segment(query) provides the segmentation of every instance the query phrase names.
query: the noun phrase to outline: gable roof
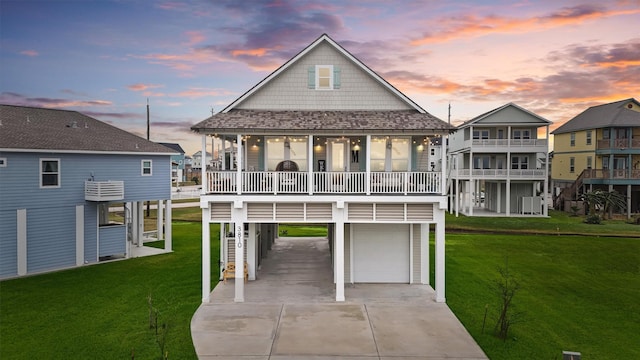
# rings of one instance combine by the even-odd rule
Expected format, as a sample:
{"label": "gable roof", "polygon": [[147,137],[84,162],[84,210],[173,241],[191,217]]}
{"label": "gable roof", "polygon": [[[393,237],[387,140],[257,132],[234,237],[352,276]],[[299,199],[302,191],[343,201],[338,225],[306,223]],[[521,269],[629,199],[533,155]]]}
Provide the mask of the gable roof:
{"label": "gable roof", "polygon": [[[308,130],[313,130],[315,134],[334,134],[339,131],[345,134],[356,131],[360,133],[370,133],[384,131],[390,132],[417,133],[426,130],[447,133],[454,127],[430,114],[364,64],[327,35],[323,34],[309,45],[218,113],[192,126],[192,130],[202,133],[238,132],[246,134],[256,133],[297,132],[306,134]],[[240,105],[246,100],[263,88],[271,81],[290,68],[299,60],[322,44],[327,44],[402,102],[409,110],[308,110],[256,110],[242,109]]]}
{"label": "gable roof", "polygon": [[634,98],[626,99],[606,104],[590,107],[553,131],[552,134],[559,134],[584,130],[601,128],[606,127],[619,127],[632,126],[636,127],[640,126],[640,112],[626,107],[629,105],[636,108],[640,107],[640,103]]}
{"label": "gable roof", "polygon": [[458,129],[464,128],[476,124],[481,123],[485,120],[498,113],[508,108],[513,108],[521,111],[537,119],[540,123],[547,124],[551,124],[552,122],[512,102],[511,102],[497,108],[484,113],[473,118],[465,122],[458,127]]}
{"label": "gable roof", "polygon": [[159,144],[174,150],[175,151],[181,154],[184,154],[185,152],[181,146],[177,143],[170,143],[158,142],[158,144]]}
{"label": "gable roof", "polygon": [[15,151],[38,152],[45,151],[68,152],[101,153],[154,154],[172,155],[176,153],[173,150],[142,138],[128,132],[75,111],[7,105],[0,105],[0,151]]}
{"label": "gable roof", "polygon": [[401,99],[411,107],[422,113],[426,113],[426,111],[368,67],[326,34],[323,34],[292,58],[286,62],[257,84],[246,92],[220,112],[225,113],[233,109],[243,101],[262,88],[270,81],[289,68],[297,61],[303,57],[324,42],[327,43],[367,73],[378,82]]}

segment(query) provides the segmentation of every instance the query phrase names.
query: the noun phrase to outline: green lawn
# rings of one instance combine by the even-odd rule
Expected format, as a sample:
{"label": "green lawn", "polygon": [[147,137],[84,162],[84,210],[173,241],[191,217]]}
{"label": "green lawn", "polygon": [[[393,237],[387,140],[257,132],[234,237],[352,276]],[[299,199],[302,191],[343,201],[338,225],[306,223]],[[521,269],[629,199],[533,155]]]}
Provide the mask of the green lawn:
{"label": "green lawn", "polygon": [[[640,359],[640,296],[640,239],[595,237],[591,236],[546,236],[467,234],[446,234],[446,291],[447,303],[491,359],[559,359],[563,350],[582,352],[583,359]],[[514,297],[513,302],[516,312],[523,312],[522,322],[513,325],[510,338],[504,342],[493,335],[493,329],[498,317],[499,299],[494,287],[499,277],[497,269],[505,263],[508,258],[509,270],[518,277],[521,288]],[[481,329],[486,305],[489,309],[484,334]]]}
{"label": "green lawn", "polygon": [[[606,221],[604,225],[586,225],[576,218],[553,212],[550,219],[447,217],[447,227],[458,231],[448,231],[446,241],[446,294],[448,304],[489,356],[493,359],[559,359],[562,350],[580,351],[586,359],[640,358],[640,305],[640,227],[619,221]],[[0,359],[60,359],[77,358],[108,359],[123,358],[150,359],[159,358],[160,353],[153,330],[149,329],[147,297],[151,294],[154,305],[160,312],[160,321],[169,323],[166,349],[170,359],[195,359],[189,328],[190,319],[201,301],[200,208],[173,209],[174,253],[163,255],[115,262],[0,282]],[[498,297],[491,288],[498,277],[497,269],[503,262],[508,257],[510,270],[520,279],[521,289],[514,298],[516,309],[524,312],[523,322],[513,325],[511,338],[504,342],[494,337],[492,332],[497,316]],[[282,225],[279,230],[287,230],[287,236],[325,236],[326,226]],[[219,228],[212,226],[212,264],[217,264]],[[596,236],[574,236],[558,235],[557,227],[560,234],[571,232]],[[489,309],[484,334],[482,323],[487,304]],[[480,233],[468,233],[468,229],[479,229]],[[213,287],[218,275],[213,273]],[[627,237],[604,237],[619,234]],[[501,234],[486,234],[498,230]]]}
{"label": "green lawn", "polygon": [[[155,332],[149,329],[149,312],[147,297],[151,294],[154,307],[160,312],[159,321],[169,323],[166,347],[170,359],[192,359],[196,358],[190,334],[190,319],[201,302],[201,227],[199,223],[177,221],[173,223],[174,253],[115,262],[0,282],[0,359],[131,359],[133,353],[136,359],[159,359],[160,351],[156,341]],[[212,241],[212,257],[218,254],[218,241]],[[215,238],[218,233],[217,226],[212,226],[212,234]],[[212,258],[212,263],[217,264],[218,258]],[[212,266],[214,273],[218,266]]]}

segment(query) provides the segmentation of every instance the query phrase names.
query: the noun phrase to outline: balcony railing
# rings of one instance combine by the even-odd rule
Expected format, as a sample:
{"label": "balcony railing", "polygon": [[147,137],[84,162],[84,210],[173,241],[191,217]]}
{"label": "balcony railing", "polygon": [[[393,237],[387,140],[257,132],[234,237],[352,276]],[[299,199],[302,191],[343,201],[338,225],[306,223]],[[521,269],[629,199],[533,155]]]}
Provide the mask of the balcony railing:
{"label": "balcony railing", "polygon": [[597,149],[600,150],[614,149],[618,150],[629,149],[640,149],[640,139],[617,139],[611,140],[607,139],[597,140]]}
{"label": "balcony railing", "polygon": [[517,170],[513,169],[459,169],[451,171],[451,177],[456,178],[463,178],[467,179],[471,177],[479,179],[504,179],[508,178],[515,179],[544,179],[545,175],[545,169],[528,169],[524,170],[520,169]]}
{"label": "balcony railing", "polygon": [[441,172],[312,172],[310,177],[308,172],[267,171],[263,172],[249,171],[241,173],[240,182],[241,180],[240,192],[237,182],[237,172],[233,171],[207,172],[207,188],[209,193],[258,194],[405,194],[422,193],[441,194]]}
{"label": "balcony railing", "polygon": [[548,143],[547,139],[474,139],[465,141],[466,147],[481,148],[506,148],[508,147],[512,149],[529,148],[541,148],[546,149]]}
{"label": "balcony railing", "polygon": [[124,181],[85,181],[85,200],[90,201],[116,201],[124,199]]}
{"label": "balcony railing", "polygon": [[621,179],[636,180],[640,180],[640,169],[612,169],[608,170],[598,169],[588,169],[584,171],[584,179]]}

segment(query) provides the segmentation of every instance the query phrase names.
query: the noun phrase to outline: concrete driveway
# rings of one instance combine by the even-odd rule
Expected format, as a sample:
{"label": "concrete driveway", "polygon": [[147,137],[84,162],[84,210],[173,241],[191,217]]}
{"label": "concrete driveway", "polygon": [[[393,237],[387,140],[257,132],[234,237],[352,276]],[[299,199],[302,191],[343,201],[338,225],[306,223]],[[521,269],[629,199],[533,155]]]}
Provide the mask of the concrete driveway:
{"label": "concrete driveway", "polygon": [[423,285],[391,284],[356,284],[345,287],[345,303],[335,303],[335,291],[327,239],[282,238],[277,241],[258,273],[258,279],[245,285],[245,303],[234,303],[234,283],[218,284],[211,294],[211,302],[200,306],[192,318],[191,327],[193,342],[199,359],[397,359],[488,359],[445,303],[434,302],[435,294],[431,287]]}

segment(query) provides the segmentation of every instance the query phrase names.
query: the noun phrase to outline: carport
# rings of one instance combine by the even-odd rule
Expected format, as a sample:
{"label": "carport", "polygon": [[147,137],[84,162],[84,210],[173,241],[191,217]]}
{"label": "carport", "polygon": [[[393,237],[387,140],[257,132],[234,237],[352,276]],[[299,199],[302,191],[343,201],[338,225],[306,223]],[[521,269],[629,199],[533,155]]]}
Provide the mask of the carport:
{"label": "carport", "polygon": [[344,358],[377,359],[388,357],[420,357],[432,359],[488,359],[445,303],[436,303],[434,290],[428,285],[406,284],[363,284],[345,285],[346,302],[335,303],[335,292],[328,241],[322,238],[279,238],[274,244],[268,258],[264,259],[256,281],[251,281],[245,285],[246,303],[235,303],[233,280],[226,285],[219,283],[212,292],[210,302],[201,304],[191,322],[192,337],[198,358],[253,359],[300,359],[324,356]]}

